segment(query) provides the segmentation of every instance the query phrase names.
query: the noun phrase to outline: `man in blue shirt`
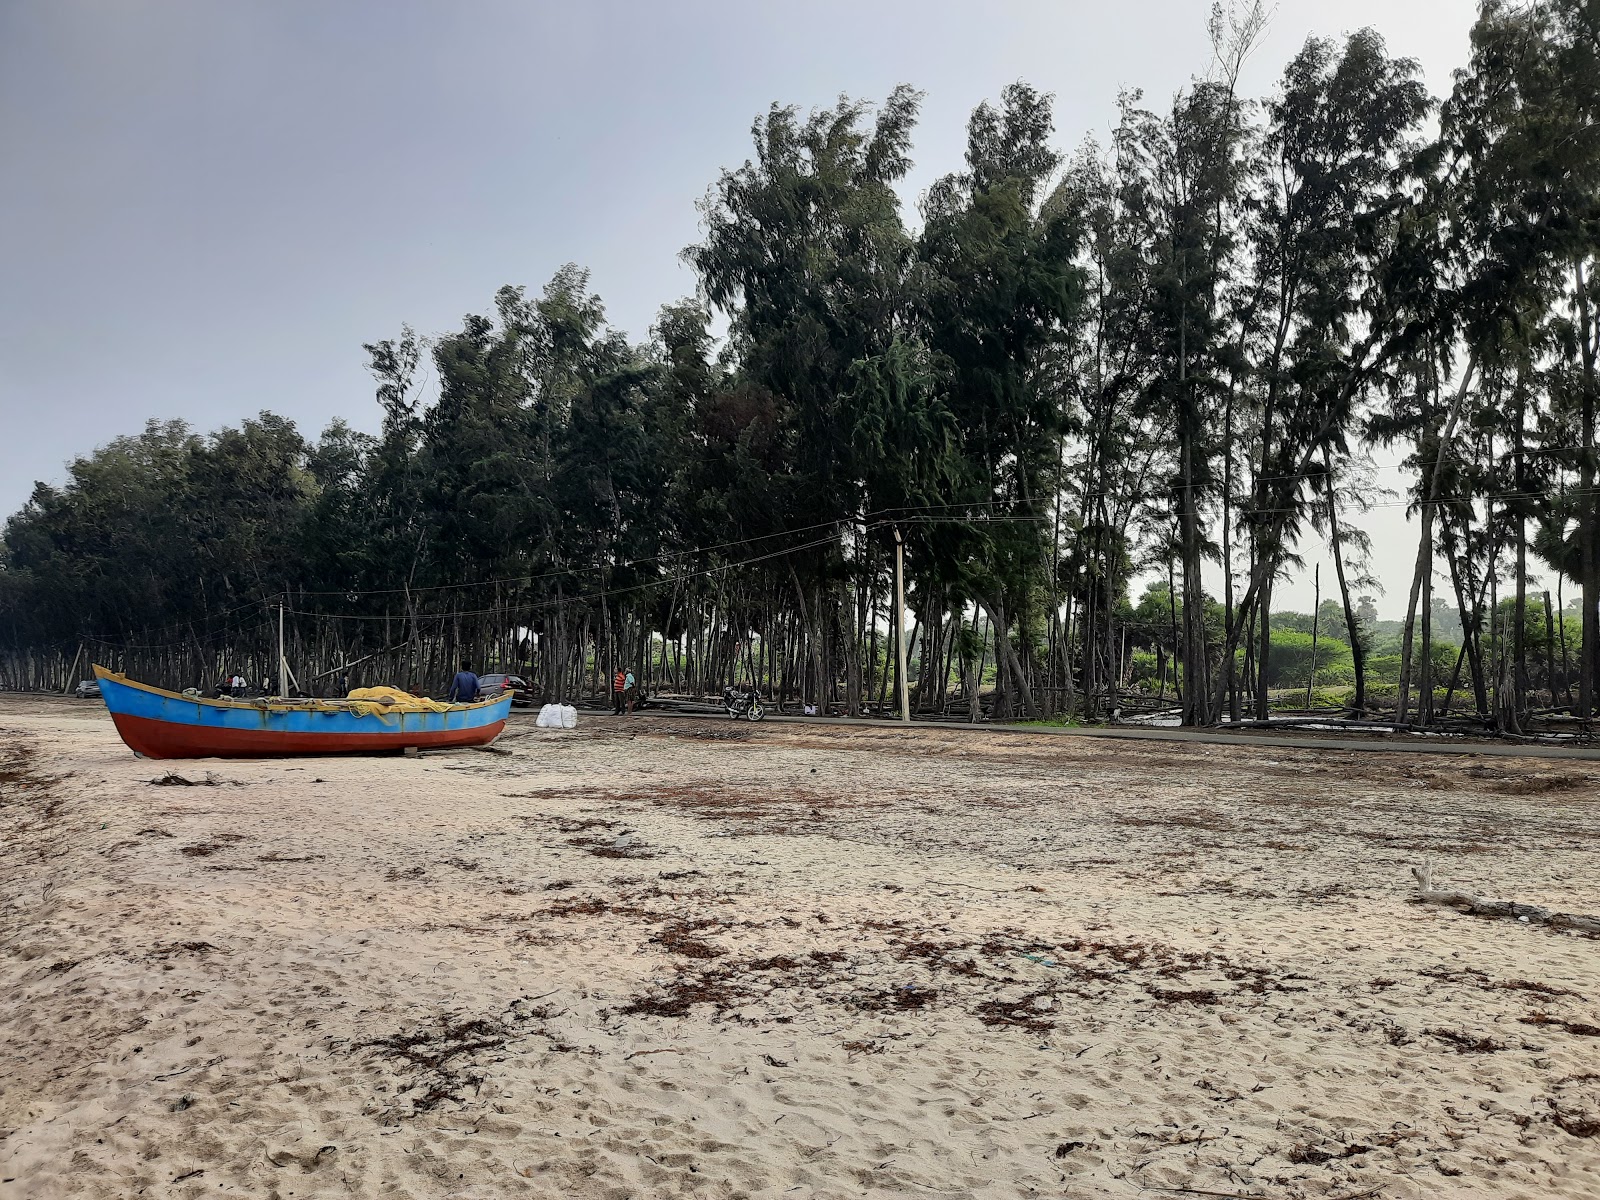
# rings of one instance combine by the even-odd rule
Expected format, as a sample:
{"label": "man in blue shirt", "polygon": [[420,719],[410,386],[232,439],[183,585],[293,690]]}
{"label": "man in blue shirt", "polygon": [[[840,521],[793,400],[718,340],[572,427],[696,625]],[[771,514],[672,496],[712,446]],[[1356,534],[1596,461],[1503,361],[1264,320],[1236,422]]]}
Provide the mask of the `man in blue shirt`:
{"label": "man in blue shirt", "polygon": [[478,698],[480,690],[479,680],[469,663],[463,662],[460,669],[453,679],[448,696],[448,701],[452,703],[472,703]]}

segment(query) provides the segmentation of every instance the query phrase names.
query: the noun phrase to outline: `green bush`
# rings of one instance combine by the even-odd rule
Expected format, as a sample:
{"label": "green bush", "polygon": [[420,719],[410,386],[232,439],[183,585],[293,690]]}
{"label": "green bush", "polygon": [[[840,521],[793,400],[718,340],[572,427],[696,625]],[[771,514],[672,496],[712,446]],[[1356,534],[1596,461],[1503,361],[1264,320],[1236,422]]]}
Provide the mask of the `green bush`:
{"label": "green bush", "polygon": [[[1154,691],[1159,688],[1160,672],[1158,668],[1158,655],[1151,651],[1136,650],[1132,654],[1130,664],[1130,682],[1133,687]],[[1171,681],[1169,668],[1169,687]]]}
{"label": "green bush", "polygon": [[[1374,683],[1385,683],[1398,686],[1403,655],[1397,652],[1370,656],[1366,664],[1369,687]],[[1431,648],[1433,682],[1439,686],[1447,685],[1461,648],[1449,642],[1435,642]],[[1420,651],[1420,643],[1414,643],[1414,654]],[[1467,679],[1466,667],[1463,663],[1463,682]]]}
{"label": "green bush", "polygon": [[[1304,687],[1310,679],[1313,657],[1313,638],[1311,634],[1288,630],[1273,632],[1267,675],[1269,686],[1277,688]],[[1344,642],[1321,636],[1316,643],[1315,661],[1318,682],[1353,680],[1353,663],[1350,649]]]}
{"label": "green bush", "polygon": [[1375,655],[1367,660],[1366,669],[1370,692],[1373,684],[1398,685],[1403,656],[1396,654]]}
{"label": "green bush", "polygon": [[[1319,687],[1313,691],[1308,706],[1305,691],[1300,688],[1286,689],[1271,696],[1271,708],[1281,710],[1294,710],[1306,707],[1317,708],[1330,708],[1348,705],[1354,690],[1347,686]],[[1319,669],[1319,682],[1321,677]]]}

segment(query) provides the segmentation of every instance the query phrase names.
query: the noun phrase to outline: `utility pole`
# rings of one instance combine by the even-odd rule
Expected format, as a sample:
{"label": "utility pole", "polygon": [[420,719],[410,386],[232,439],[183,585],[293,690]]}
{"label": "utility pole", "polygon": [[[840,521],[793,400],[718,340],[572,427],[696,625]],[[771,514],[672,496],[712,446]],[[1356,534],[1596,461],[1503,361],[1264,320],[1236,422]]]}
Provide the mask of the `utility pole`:
{"label": "utility pole", "polygon": [[898,673],[898,689],[900,720],[910,723],[909,695],[907,675],[907,651],[905,643],[905,604],[903,566],[903,542],[900,532],[896,526],[894,533],[896,548],[896,638]]}
{"label": "utility pole", "polygon": [[287,694],[287,666],[285,653],[284,612],[284,605],[281,601],[278,606],[279,610],[278,635],[278,670],[277,689],[280,696]]}

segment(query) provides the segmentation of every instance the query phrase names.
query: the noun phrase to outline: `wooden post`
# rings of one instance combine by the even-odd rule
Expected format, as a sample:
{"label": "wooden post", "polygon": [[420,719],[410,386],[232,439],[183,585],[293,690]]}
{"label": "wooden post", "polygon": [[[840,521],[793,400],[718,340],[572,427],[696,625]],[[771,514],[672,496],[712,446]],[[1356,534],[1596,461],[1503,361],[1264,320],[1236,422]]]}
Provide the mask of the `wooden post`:
{"label": "wooden post", "polygon": [[74,658],[67,674],[67,678],[62,693],[64,696],[70,693],[74,686],[74,676],[76,673],[77,662],[81,656],[82,648],[82,643],[80,642],[75,653]]}
{"label": "wooden post", "polygon": [[909,695],[907,675],[907,657],[904,621],[905,605],[903,569],[903,542],[899,529],[895,528],[894,533],[896,548],[896,635],[900,721],[910,723]]}

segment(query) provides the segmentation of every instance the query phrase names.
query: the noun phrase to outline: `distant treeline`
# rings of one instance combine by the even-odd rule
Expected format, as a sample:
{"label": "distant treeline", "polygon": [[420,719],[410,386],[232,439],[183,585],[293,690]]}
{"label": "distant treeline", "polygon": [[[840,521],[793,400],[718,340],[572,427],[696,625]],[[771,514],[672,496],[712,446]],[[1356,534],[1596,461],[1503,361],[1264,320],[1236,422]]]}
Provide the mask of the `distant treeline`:
{"label": "distant treeline", "polygon": [[[1356,603],[1360,643],[1350,643],[1344,611],[1338,601],[1323,601],[1317,613],[1274,610],[1266,672],[1274,707],[1349,705],[1357,678],[1358,651],[1368,700],[1391,709],[1397,697],[1404,663],[1405,622],[1377,619],[1371,596],[1363,596]],[[1528,654],[1529,701],[1569,710],[1575,705],[1572,666],[1580,652],[1580,620],[1576,604],[1561,612],[1541,599],[1529,599],[1523,606],[1523,642]],[[1429,678],[1437,717],[1487,711],[1492,689],[1467,667],[1467,639],[1461,613],[1435,598],[1431,618]],[[1179,678],[1165,639],[1133,638],[1126,668],[1126,683],[1148,694],[1170,695]],[[1127,620],[1127,629],[1147,631],[1159,624],[1171,606],[1167,584],[1150,585]],[[1510,639],[1517,608],[1515,598],[1505,598],[1489,631],[1479,631],[1478,645],[1496,656],[1513,652],[1499,639]],[[1216,602],[1208,602],[1207,620],[1220,630],[1223,616]]]}
{"label": "distant treeline", "polygon": [[[1265,23],[1261,7],[1213,15],[1208,72],[1160,107],[1127,92],[1110,145],[1057,149],[1050,97],[1020,82],[971,114],[965,164],[927,189],[910,221],[900,198],[921,96],[902,86],[877,107],[847,100],[810,113],[776,105],[753,125],[754,157],[714,181],[702,205],[703,239],[683,252],[699,281],[698,298],[665,306],[643,344],[609,327],[584,271],[567,266],[536,295],[508,286],[458,330],[423,339],[411,331],[366,346],[383,419],[375,436],[335,422],[313,442],[270,413],[210,436],[159,423],[74,463],[64,487],[42,485],[7,525],[0,581],[0,683],[57,687],[91,657],[170,684],[202,683],[226,668],[271,673],[280,601],[301,687],[324,687],[346,670],[411,686],[438,687],[457,657],[529,673],[551,698],[603,689],[614,665],[633,663],[653,687],[702,692],[743,677],[787,698],[859,712],[891,697],[894,538],[902,537],[920,707],[974,712],[990,668],[994,714],[1104,713],[1133,678],[1135,653],[1159,655],[1190,724],[1268,712],[1276,675],[1273,585],[1308,553],[1332,547],[1334,620],[1319,623],[1349,651],[1350,709],[1366,711],[1377,658],[1359,596],[1376,588],[1354,517],[1376,505],[1419,514],[1420,541],[1393,673],[1399,719],[1427,722],[1453,671],[1472,711],[1506,729],[1548,703],[1594,711],[1597,650],[1596,396],[1600,396],[1600,45],[1593,2],[1483,5],[1468,62],[1440,102],[1372,30],[1305,43],[1265,101],[1240,96],[1236,80]],[[1368,454],[1398,447],[1415,480],[1403,493],[1378,487]],[[1172,581],[1160,614],[1130,600],[1130,580],[1153,572]],[[1439,601],[1455,615],[1455,656],[1440,654]],[[1226,563],[1220,596],[1204,592],[1206,564]],[[1576,596],[1575,630],[1543,621]]]}

